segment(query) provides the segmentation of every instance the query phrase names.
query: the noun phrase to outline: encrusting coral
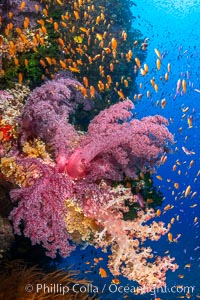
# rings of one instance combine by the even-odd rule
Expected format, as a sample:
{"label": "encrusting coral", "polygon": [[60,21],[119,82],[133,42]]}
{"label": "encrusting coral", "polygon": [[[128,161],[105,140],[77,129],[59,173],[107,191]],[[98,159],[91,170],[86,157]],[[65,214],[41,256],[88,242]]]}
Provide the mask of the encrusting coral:
{"label": "encrusting coral", "polygon": [[[21,226],[23,222],[23,232],[25,236],[30,238],[33,244],[41,244],[47,250],[46,254],[55,259],[57,253],[64,257],[68,256],[78,243],[86,242],[97,247],[101,247],[105,252],[110,245],[112,253],[108,266],[114,275],[122,274],[144,286],[152,288],[155,284],[160,287],[165,284],[165,274],[168,269],[174,271],[177,267],[170,256],[158,257],[153,261],[153,255],[150,248],[141,245],[148,239],[157,240],[169,231],[163,223],[154,221],[149,225],[143,224],[155,217],[154,209],[143,208],[137,212],[137,217],[132,220],[124,220],[124,213],[129,212],[129,206],[137,201],[142,204],[142,200],[132,194],[130,189],[120,185],[115,187],[111,184],[116,181],[122,181],[125,176],[135,179],[138,169],[144,172],[152,172],[156,164],[160,164],[162,156],[169,142],[173,143],[173,137],[167,128],[167,120],[160,116],[148,117],[138,120],[132,118],[133,103],[128,99],[112,106],[103,111],[92,120],[86,133],[77,131],[69,121],[69,117],[84,100],[81,93],[75,88],[81,84],[72,78],[58,76],[55,80],[47,82],[39,88],[36,88],[27,100],[20,117],[18,133],[20,137],[20,146],[14,145],[12,150],[1,161],[3,175],[13,182],[18,183],[19,188],[13,189],[10,194],[12,201],[17,204],[11,212],[10,217],[13,223],[15,233],[21,234]],[[46,144],[41,146],[40,139]]]}

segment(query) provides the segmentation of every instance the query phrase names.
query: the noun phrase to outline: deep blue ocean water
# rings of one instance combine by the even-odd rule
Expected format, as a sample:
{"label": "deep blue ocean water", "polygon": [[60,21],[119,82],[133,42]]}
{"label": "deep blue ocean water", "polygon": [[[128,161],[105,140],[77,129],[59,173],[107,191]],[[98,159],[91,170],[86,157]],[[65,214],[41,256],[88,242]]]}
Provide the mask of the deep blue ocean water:
{"label": "deep blue ocean water", "polygon": [[[171,230],[174,237],[181,234],[178,242],[169,244],[166,236],[151,245],[155,252],[162,255],[166,250],[170,250],[170,255],[175,258],[180,267],[175,273],[168,271],[167,276],[167,287],[178,286],[194,286],[194,292],[189,294],[182,292],[158,292],[154,295],[148,294],[141,296],[137,296],[127,293],[128,299],[154,299],[158,297],[162,299],[177,299],[182,296],[195,300],[200,293],[200,237],[199,222],[194,223],[194,217],[200,218],[199,200],[200,188],[200,176],[197,176],[199,169],[199,154],[200,144],[199,140],[200,118],[200,74],[200,0],[141,0],[135,0],[132,9],[135,19],[132,26],[139,29],[145,38],[149,38],[146,62],[150,68],[147,76],[138,75],[137,81],[139,89],[143,96],[141,101],[135,105],[135,110],[139,119],[145,116],[159,114],[167,118],[170,122],[169,129],[174,135],[175,141],[172,151],[168,156],[167,162],[157,170],[154,180],[155,185],[160,188],[165,197],[165,203],[173,205],[173,209],[161,216],[161,220],[167,223],[174,217],[179,216],[180,220],[175,222]],[[101,290],[106,283],[107,287],[103,294],[97,295],[102,299],[124,299],[124,294],[109,291],[108,287],[113,277],[107,270],[109,277],[102,279],[98,273],[99,266],[95,266],[90,274],[83,273],[92,268],[84,262],[92,261],[94,257],[104,257],[101,267],[106,268],[107,255],[89,246],[84,250],[80,250],[80,247],[58,267],[63,267],[71,265],[79,270],[89,280]],[[182,92],[176,93],[178,79],[186,79],[187,89],[186,95]],[[161,69],[157,71],[155,47],[161,52]],[[155,92],[150,82],[153,76],[158,84],[159,90]],[[134,284],[119,276],[121,286]],[[169,62],[171,66],[168,82],[164,78]],[[188,185],[191,185],[191,194],[185,198],[184,192]],[[167,101],[164,109],[160,107],[160,102],[164,97]],[[188,155],[182,150],[182,146],[195,154]],[[192,129],[188,125],[188,118],[192,119]],[[174,183],[179,183],[179,189],[174,189]],[[151,96],[147,98],[146,93],[149,89]],[[160,175],[163,180],[157,180],[156,175]],[[183,274],[185,278],[179,278],[178,274]],[[177,171],[172,170],[176,163]],[[190,167],[192,159],[195,163]],[[188,110],[184,114],[184,111],[188,106]],[[198,193],[192,197],[193,192]],[[141,82],[143,88],[139,88]],[[196,207],[190,208],[196,203]],[[184,266],[190,264],[189,268]]]}

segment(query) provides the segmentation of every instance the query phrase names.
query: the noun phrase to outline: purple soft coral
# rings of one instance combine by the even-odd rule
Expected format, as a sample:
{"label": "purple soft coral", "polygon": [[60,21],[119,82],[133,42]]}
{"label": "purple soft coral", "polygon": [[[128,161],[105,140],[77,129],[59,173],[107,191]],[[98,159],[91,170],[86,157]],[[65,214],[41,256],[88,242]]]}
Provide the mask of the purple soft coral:
{"label": "purple soft coral", "polygon": [[29,137],[41,137],[46,143],[50,144],[55,152],[56,157],[64,153],[65,155],[71,151],[71,147],[70,142],[77,139],[77,133],[72,125],[68,122],[69,114],[73,113],[77,107],[79,103],[83,103],[83,95],[77,90],[76,86],[80,86],[80,83],[70,77],[64,78],[58,76],[55,80],[49,81],[34,90],[32,94],[28,99],[25,105],[21,119],[22,135],[21,140],[23,144]]}

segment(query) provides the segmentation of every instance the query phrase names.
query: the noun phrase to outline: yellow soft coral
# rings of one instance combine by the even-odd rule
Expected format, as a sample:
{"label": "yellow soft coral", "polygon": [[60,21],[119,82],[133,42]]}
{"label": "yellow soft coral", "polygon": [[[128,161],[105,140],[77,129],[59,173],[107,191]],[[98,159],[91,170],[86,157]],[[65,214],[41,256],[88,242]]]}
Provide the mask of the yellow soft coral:
{"label": "yellow soft coral", "polygon": [[14,157],[4,157],[2,158],[1,159],[1,166],[0,164],[1,169],[1,173],[11,182],[20,186],[21,186],[24,184],[26,177],[22,166],[17,165],[17,164]]}
{"label": "yellow soft coral", "polygon": [[74,203],[73,200],[68,199],[67,201],[66,199],[66,204],[68,212],[65,218],[66,227],[68,232],[72,235],[74,241],[78,243],[81,243],[81,241],[91,242],[94,235],[100,228],[97,224],[96,224],[94,219],[91,219],[85,216],[81,208]]}
{"label": "yellow soft coral", "polygon": [[23,151],[28,157],[35,158],[39,157],[40,158],[45,159],[49,159],[50,157],[47,151],[46,152],[46,147],[44,142],[39,139],[35,139],[32,141],[26,142],[23,147]]}

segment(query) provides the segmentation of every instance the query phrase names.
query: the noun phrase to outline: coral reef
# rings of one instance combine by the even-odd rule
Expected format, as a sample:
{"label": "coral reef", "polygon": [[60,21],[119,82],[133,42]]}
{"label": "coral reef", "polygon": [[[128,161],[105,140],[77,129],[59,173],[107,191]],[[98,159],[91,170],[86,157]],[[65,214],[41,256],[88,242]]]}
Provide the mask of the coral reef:
{"label": "coral reef", "polygon": [[[154,221],[150,224],[143,224],[156,217],[153,209],[144,206],[142,196],[132,194],[131,189],[120,184],[127,176],[132,180],[137,179],[138,170],[148,173],[153,172],[155,165],[159,165],[168,144],[173,142],[173,137],[167,128],[167,120],[160,116],[146,117],[141,120],[132,118],[133,103],[128,99],[112,106],[98,114],[91,122],[86,133],[78,131],[68,120],[80,103],[85,104],[83,96],[78,89],[81,85],[74,79],[58,75],[55,80],[49,81],[40,87],[35,89],[27,100],[19,118],[17,134],[21,143],[13,146],[1,160],[1,171],[5,179],[19,186],[10,192],[11,199],[15,206],[11,212],[9,217],[13,224],[15,233],[20,235],[22,231],[26,237],[30,238],[33,245],[40,244],[47,250],[46,254],[54,259],[58,253],[63,257],[68,256],[78,243],[88,243],[96,247],[101,247],[105,252],[109,246],[112,252],[108,266],[114,275],[122,274],[144,286],[152,287],[156,284],[162,287],[165,283],[165,273],[170,269],[174,271],[177,267],[170,256],[158,257],[153,261],[153,255],[150,248],[142,245],[147,239],[154,240],[159,240],[161,236],[167,233],[169,229],[164,227],[163,223]],[[134,219],[124,219],[124,216],[137,201],[140,206]]]}

